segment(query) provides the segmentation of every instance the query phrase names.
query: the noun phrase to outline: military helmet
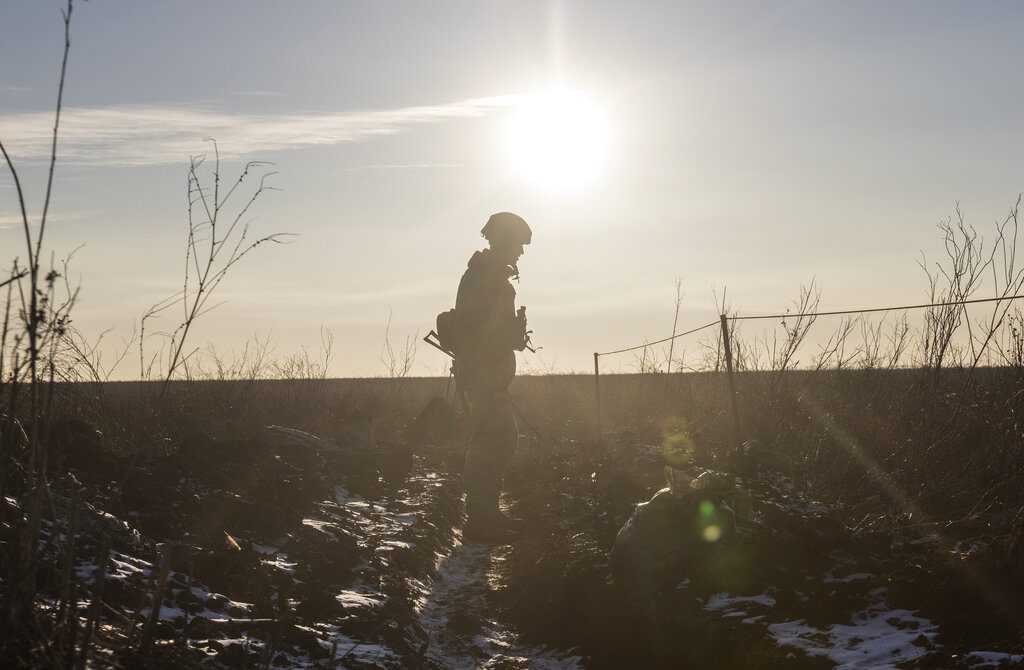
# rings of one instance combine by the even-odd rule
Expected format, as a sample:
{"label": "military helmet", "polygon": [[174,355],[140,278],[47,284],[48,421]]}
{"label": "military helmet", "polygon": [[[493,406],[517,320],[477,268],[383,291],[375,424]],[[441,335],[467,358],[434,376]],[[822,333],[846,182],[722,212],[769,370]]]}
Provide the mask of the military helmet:
{"label": "military helmet", "polygon": [[492,243],[510,242],[526,245],[530,244],[532,236],[532,231],[524,219],[517,215],[509,212],[499,212],[491,216],[481,231],[481,235]]}

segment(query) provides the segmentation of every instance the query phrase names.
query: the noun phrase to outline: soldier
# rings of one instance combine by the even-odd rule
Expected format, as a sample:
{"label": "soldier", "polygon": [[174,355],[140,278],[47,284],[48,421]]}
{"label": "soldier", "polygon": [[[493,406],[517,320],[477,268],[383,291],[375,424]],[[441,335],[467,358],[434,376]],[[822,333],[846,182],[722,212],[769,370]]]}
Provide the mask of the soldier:
{"label": "soldier", "polygon": [[458,385],[468,395],[473,432],[466,458],[465,475],[467,523],[464,534],[467,539],[492,543],[512,541],[523,521],[507,516],[500,509],[498,503],[504,472],[512,459],[518,443],[518,432],[509,390],[516,369],[515,350],[522,351],[527,347],[525,308],[515,309],[515,291],[509,279],[518,276],[517,261],[532,238],[532,231],[522,217],[503,211],[490,217],[480,234],[490,243],[488,249],[474,253],[460,282],[455,311],[461,338],[453,367]]}

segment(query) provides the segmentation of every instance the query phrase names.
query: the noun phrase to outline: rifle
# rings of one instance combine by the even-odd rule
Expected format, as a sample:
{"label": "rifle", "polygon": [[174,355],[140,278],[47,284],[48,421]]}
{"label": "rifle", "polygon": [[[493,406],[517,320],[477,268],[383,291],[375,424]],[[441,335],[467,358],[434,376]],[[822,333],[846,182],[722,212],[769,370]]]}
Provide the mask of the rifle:
{"label": "rifle", "polygon": [[[546,439],[543,435],[526,417],[521,409],[509,393],[509,399],[516,414],[541,442],[547,445],[548,443]],[[436,332],[432,329],[423,339],[423,341],[449,356],[454,360],[454,354],[441,346]],[[469,415],[469,406],[464,394],[456,378],[456,389],[464,411]],[[527,341],[529,340],[528,333],[527,334]]]}

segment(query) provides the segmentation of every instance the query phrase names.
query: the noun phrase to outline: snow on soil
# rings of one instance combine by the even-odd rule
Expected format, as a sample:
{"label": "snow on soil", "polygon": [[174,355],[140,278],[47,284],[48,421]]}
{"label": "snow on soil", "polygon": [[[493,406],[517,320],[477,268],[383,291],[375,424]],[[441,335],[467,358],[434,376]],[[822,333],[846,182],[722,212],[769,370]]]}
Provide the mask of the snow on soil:
{"label": "snow on soil", "polygon": [[841,577],[835,577],[830,574],[826,575],[823,580],[825,583],[842,584],[847,584],[852,582],[870,579],[875,577],[874,574],[867,572],[857,572]]}
{"label": "snow on soil", "polygon": [[283,571],[293,576],[298,563],[289,561],[287,555],[283,552],[279,551],[275,551],[270,558],[260,560],[263,564]]}
{"label": "snow on soil", "polygon": [[[821,604],[795,591],[800,603],[776,607],[777,599],[785,601],[784,594],[773,588],[759,595],[737,595],[721,592],[710,595],[702,606],[705,611],[718,613],[722,620],[739,620],[742,624],[761,628],[770,642],[779,647],[799,650],[808,656],[827,659],[843,670],[896,668],[936,650],[938,626],[916,611],[892,607],[887,599],[887,590],[874,573],[855,569],[857,564],[853,557],[837,552],[831,556],[834,563],[830,570],[806,576],[826,587],[818,591],[834,595],[838,589],[848,597],[854,596],[848,609],[840,604],[842,597],[831,603],[833,608],[820,625],[813,625],[807,621],[821,622]],[[817,509],[818,503],[789,499],[784,507],[802,514]],[[978,655],[976,663],[1002,662],[1006,657]],[[785,490],[790,483],[780,477],[779,487]]]}
{"label": "snow on soil", "polygon": [[[879,597],[885,590],[879,589],[871,593],[878,599],[873,605],[853,615],[851,623],[836,623],[822,627],[811,626],[803,618],[768,624],[769,613],[761,611],[775,606],[776,600],[771,595],[735,596],[722,592],[710,596],[704,606],[705,611],[720,612],[723,619],[737,619],[743,617],[741,623],[749,625],[764,625],[769,636],[777,646],[798,648],[808,655],[827,658],[843,670],[896,668],[900,664],[919,658],[934,649],[934,641],[939,629],[932,622],[912,611],[904,609],[892,609]],[[1008,655],[980,652],[974,652],[979,662],[994,663],[1009,659]],[[752,604],[759,611],[754,615],[749,611]]]}
{"label": "snow on soil", "polygon": [[509,551],[509,547],[491,547],[475,543],[467,543],[455,547],[451,554],[441,559],[436,580],[424,588],[424,596],[418,609],[419,621],[429,637],[428,658],[442,667],[455,668],[529,668],[539,670],[576,670],[582,668],[580,656],[562,655],[540,646],[527,646],[520,643],[517,635],[499,622],[481,616],[490,610],[487,593],[500,582],[500,573]]}
{"label": "snow on soil", "polygon": [[828,658],[837,664],[838,669],[872,669],[897,668],[899,664],[919,658],[928,652],[937,633],[936,625],[908,610],[878,607],[865,610],[855,615],[852,624],[834,624],[824,629],[813,627],[800,620],[768,625],[769,631],[778,644],[799,648],[809,655]]}
{"label": "snow on soil", "polygon": [[354,589],[345,589],[335,596],[336,600],[343,605],[349,608],[358,608],[362,607],[373,608],[383,605],[385,601],[383,596],[367,586],[360,586]]}
{"label": "snow on soil", "polygon": [[776,603],[775,598],[767,594],[747,597],[743,596],[731,596],[727,593],[723,592],[714,594],[710,597],[705,605],[705,610],[712,611],[718,611],[725,610],[729,612],[735,611],[734,605],[745,603],[753,603],[762,605],[766,607],[773,607]]}
{"label": "snow on soil", "polygon": [[1007,665],[1017,665],[1024,664],[1024,655],[1016,655],[1002,652],[980,651],[974,651],[965,655],[965,661],[971,669],[992,668],[996,668]]}
{"label": "snow on soil", "polygon": [[[512,548],[461,542],[457,529],[438,526],[428,513],[436,501],[429,493],[445,484],[437,475],[420,473],[409,478],[416,486],[400,498],[369,500],[339,485],[301,520],[301,524],[335,543],[345,536],[375,555],[409,552],[418,546],[437,558],[435,577],[406,575],[414,608],[428,667],[578,670],[585,666],[583,658],[568,651],[523,643],[515,631],[494,618],[494,595],[506,588],[505,577]],[[814,599],[769,583],[765,592],[739,596],[723,591],[711,594],[701,604],[710,615],[749,631],[763,631],[764,639],[785,651],[828,660],[840,669],[895,668],[935,651],[939,627],[916,611],[892,607],[878,577],[850,559],[836,555],[836,562],[808,577],[848,595],[855,594],[854,604],[822,618],[814,616]],[[340,667],[398,668],[409,660],[408,652],[399,653],[370,633],[361,637],[347,635],[338,624],[319,623],[299,627],[314,637],[304,655],[295,648],[276,650],[273,667],[310,668],[323,666],[323,660],[309,657],[319,647],[337,657]],[[159,618],[179,630],[185,621],[200,618],[219,623],[242,624],[255,621],[252,604],[230,600],[198,581],[172,571],[167,593],[176,605],[162,605]],[[353,621],[386,611],[389,596],[366,583],[373,568],[368,561],[353,571],[361,576],[333,596]],[[194,636],[187,643],[216,665],[218,653],[233,648],[257,652],[264,643],[233,628],[214,637]],[[302,554],[284,538],[267,538],[272,544],[250,544],[261,564],[295,577],[299,565],[279,545],[299,558]],[[153,563],[113,550],[106,579],[126,582],[153,578]],[[1024,656],[988,651],[975,651],[961,656],[962,668],[988,668],[1024,663]],[[134,546],[135,529],[106,513],[101,519],[125,537],[125,545]],[[436,546],[411,531],[428,523],[446,539]],[[82,561],[75,566],[79,578],[91,584],[96,570],[95,562]],[[819,512],[819,502],[791,501],[792,510],[802,513]],[[690,577],[678,581],[676,591],[692,588]],[[955,550],[968,555],[977,548],[966,542]],[[191,598],[184,601],[174,597],[191,586]],[[780,480],[782,490],[794,490],[791,480]],[[133,614],[142,619],[148,615],[148,605]],[[398,632],[394,619],[386,624]],[[82,600],[79,608],[84,611],[89,602]],[[343,627],[349,619],[336,619]]]}

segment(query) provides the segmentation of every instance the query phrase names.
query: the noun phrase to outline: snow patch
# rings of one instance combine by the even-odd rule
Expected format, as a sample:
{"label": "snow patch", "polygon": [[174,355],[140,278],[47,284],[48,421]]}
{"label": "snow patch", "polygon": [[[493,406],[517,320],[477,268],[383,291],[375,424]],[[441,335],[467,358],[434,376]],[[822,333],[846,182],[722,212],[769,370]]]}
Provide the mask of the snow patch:
{"label": "snow patch", "polygon": [[283,553],[273,555],[270,559],[260,559],[261,563],[281,570],[288,573],[290,575],[294,575],[297,562],[292,562],[287,560],[287,556]]}
{"label": "snow patch", "polygon": [[257,552],[266,555],[273,555],[278,553],[282,550],[272,546],[253,543],[252,548]]}
{"label": "snow patch", "polygon": [[333,524],[320,519],[310,518],[303,518],[302,524],[313,528],[334,540],[337,540],[337,535],[330,529],[333,528]]}
{"label": "snow patch", "polygon": [[733,596],[725,592],[720,592],[709,597],[704,609],[708,611],[719,611],[729,609],[731,610],[734,606],[744,603],[756,603],[770,608],[775,606],[776,602],[775,598],[767,594],[763,594],[754,596]]}
{"label": "snow patch", "polygon": [[823,579],[823,583],[842,583],[844,584],[874,578],[874,574],[866,572],[859,572],[857,573],[853,573],[844,577],[835,577],[831,575],[826,575]]}
{"label": "snow patch", "polygon": [[964,658],[969,667],[977,669],[990,667],[996,668],[1003,664],[1014,665],[1024,663],[1024,655],[1000,652],[984,651],[976,651],[966,654]]}
{"label": "snow patch", "polygon": [[802,650],[810,656],[826,657],[837,664],[838,669],[870,669],[897,668],[898,664],[914,660],[926,654],[937,633],[937,627],[928,620],[904,609],[891,610],[876,606],[854,615],[852,624],[835,624],[823,630],[807,625],[803,619],[769,625],[768,630],[780,646],[791,646]]}
{"label": "snow patch", "polygon": [[556,651],[542,646],[523,645],[516,634],[496,620],[476,620],[478,633],[467,639],[451,634],[449,624],[453,617],[463,618],[466,613],[488,613],[488,592],[495,588],[503,562],[507,560],[508,548],[494,548],[474,543],[458,545],[457,541],[451,554],[441,559],[436,579],[426,589],[417,603],[418,620],[429,640],[428,658],[440,667],[467,668],[528,668],[540,670],[579,670],[582,666],[582,658],[576,655],[562,656]]}
{"label": "snow patch", "polygon": [[374,608],[384,604],[384,597],[375,591],[366,587],[351,590],[344,590],[335,596],[336,600],[346,608]]}

